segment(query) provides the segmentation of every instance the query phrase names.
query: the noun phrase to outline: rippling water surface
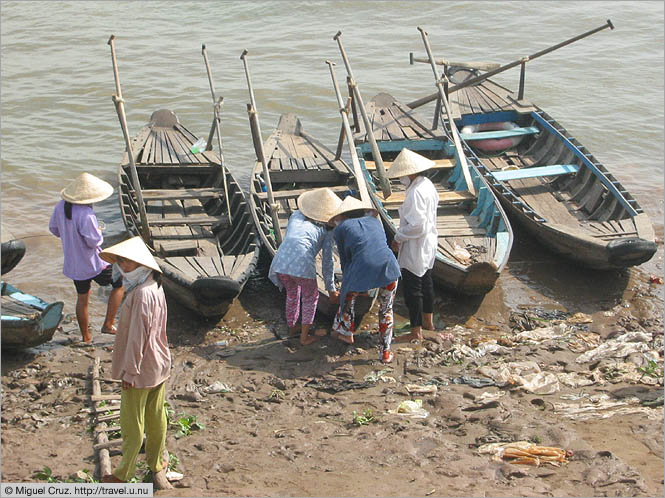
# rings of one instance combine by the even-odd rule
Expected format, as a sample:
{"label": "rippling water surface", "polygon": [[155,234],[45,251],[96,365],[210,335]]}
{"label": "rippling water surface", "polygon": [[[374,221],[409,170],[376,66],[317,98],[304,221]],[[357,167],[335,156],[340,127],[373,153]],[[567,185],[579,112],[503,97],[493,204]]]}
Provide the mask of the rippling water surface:
{"label": "rippling water surface", "polygon": [[[131,135],[136,133],[156,108],[171,108],[194,134],[207,136],[212,117],[211,97],[200,45],[206,43],[217,93],[225,97],[222,123],[225,163],[246,187],[254,156],[246,111],[248,96],[240,53],[249,49],[249,62],[265,139],[283,112],[296,112],[309,132],[334,148],[341,123],[325,59],[335,60],[338,80],[344,81],[345,71],[333,35],[339,30],[364,99],[384,90],[407,102],[435,91],[429,66],[408,64],[409,51],[425,56],[417,25],[427,29],[435,56],[455,60],[507,63],[613,20],[616,30],[606,30],[527,64],[526,96],[559,120],[629,188],[650,215],[659,238],[663,238],[663,45],[663,4],[659,2],[301,2],[1,2],[2,223],[18,237],[26,237],[29,252],[9,280],[45,298],[72,301],[74,294],[72,283],[60,274],[62,258],[59,240],[47,234],[48,218],[62,188],[83,170],[117,184],[117,166],[125,146],[111,97],[115,90],[108,39],[114,33],[121,81]],[[507,274],[500,282],[499,299],[507,304],[539,295],[561,302],[567,283],[558,283],[559,259],[536,255],[543,251],[537,243],[519,236]],[[107,226],[106,239],[119,240],[124,234],[116,196],[94,207]],[[494,78],[512,89],[519,85],[518,67]],[[662,251],[641,269],[662,274]],[[431,106],[422,110],[431,116]]]}

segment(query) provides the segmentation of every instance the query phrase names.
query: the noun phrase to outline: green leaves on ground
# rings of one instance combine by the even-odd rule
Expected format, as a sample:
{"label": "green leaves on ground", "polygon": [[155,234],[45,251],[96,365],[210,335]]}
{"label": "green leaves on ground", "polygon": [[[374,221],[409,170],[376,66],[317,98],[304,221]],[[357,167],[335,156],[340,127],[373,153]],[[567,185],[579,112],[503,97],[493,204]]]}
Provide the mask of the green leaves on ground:
{"label": "green leaves on ground", "polygon": [[364,409],[362,414],[358,414],[355,410],[353,413],[353,417],[352,422],[353,425],[358,426],[368,425],[372,423],[378,422],[378,420],[374,415],[372,409]]}

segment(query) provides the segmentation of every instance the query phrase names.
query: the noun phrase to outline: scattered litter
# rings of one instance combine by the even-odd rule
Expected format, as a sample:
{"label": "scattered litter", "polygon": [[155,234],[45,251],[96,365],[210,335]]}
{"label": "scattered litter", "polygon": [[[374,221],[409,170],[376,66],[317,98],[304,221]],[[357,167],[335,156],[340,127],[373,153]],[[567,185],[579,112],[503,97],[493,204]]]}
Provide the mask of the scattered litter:
{"label": "scattered litter", "polygon": [[224,351],[219,351],[215,352],[216,355],[220,357],[224,358],[232,356],[236,354],[236,351],[234,350],[222,350]]}
{"label": "scattered litter", "polygon": [[522,342],[531,342],[538,343],[547,340],[561,339],[571,332],[569,329],[564,323],[548,327],[540,327],[515,334],[513,338],[515,341]]}
{"label": "scattered litter", "polygon": [[384,369],[377,371],[373,371],[364,376],[363,380],[367,382],[376,382],[382,378],[380,377],[384,376],[384,374],[392,372],[392,369]]}
{"label": "scattered litter", "polygon": [[593,321],[592,317],[589,315],[579,312],[580,313],[576,313],[565,321],[569,322],[567,323],[576,324],[581,324],[592,323]]}
{"label": "scattered litter", "polygon": [[427,385],[405,384],[405,388],[409,394],[415,393],[422,394],[436,394],[438,389],[437,386],[432,384]]}
{"label": "scattered litter", "polygon": [[216,342],[215,341],[215,346],[225,347],[228,346],[229,342],[228,340],[221,340]]}
{"label": "scattered litter", "polygon": [[470,385],[473,387],[480,388],[489,387],[497,384],[492,379],[481,377],[460,376],[455,378],[451,379],[451,382],[455,384],[465,384]]}
{"label": "scattered litter", "polygon": [[203,389],[205,393],[210,394],[225,393],[232,392],[232,388],[226,384],[221,382],[217,381],[212,384],[208,386]]}
{"label": "scattered litter", "polygon": [[480,358],[490,353],[505,354],[510,353],[510,349],[491,342],[486,342],[481,344],[476,348],[471,348],[465,344],[461,344],[455,345],[455,349],[459,352],[465,356],[473,358]]}
{"label": "scattered litter", "polygon": [[651,283],[660,284],[660,285],[664,284],[664,279],[661,277],[652,275],[651,277],[650,275],[649,282]]}
{"label": "scattered litter", "polygon": [[494,380],[498,386],[514,386],[536,394],[552,394],[560,390],[559,380],[555,374],[547,372],[542,372],[537,364],[532,361],[525,361],[521,362],[513,362],[497,367],[485,365],[478,368],[477,372]]}
{"label": "scattered litter", "polygon": [[516,441],[518,442],[500,443],[491,443],[480,446],[477,450],[479,454],[488,454],[492,455],[494,460],[499,461],[505,460],[513,464],[524,464],[539,467],[543,464],[548,464],[559,467],[561,463],[568,463],[567,458],[573,455],[573,451],[567,451],[561,448],[540,446],[526,441]]}
{"label": "scattered litter", "polygon": [[394,414],[405,416],[412,418],[425,418],[429,416],[429,412],[422,408],[422,400],[418,399],[419,400],[406,400],[400,403],[396,411],[389,410],[388,412]]}
{"label": "scattered litter", "polygon": [[590,385],[601,385],[605,384],[605,381],[597,370],[588,373],[568,372],[557,373],[556,376],[561,384],[565,386],[574,388],[587,386]]}
{"label": "scattered litter", "polygon": [[184,478],[184,474],[174,471],[170,470],[168,471],[167,471],[165,475],[166,479],[170,482],[180,481]]}
{"label": "scattered litter", "polygon": [[577,332],[572,339],[568,342],[568,347],[572,352],[577,353],[582,353],[594,348],[598,347],[600,343],[600,335],[596,333],[592,332]]}
{"label": "scattered litter", "polygon": [[657,398],[653,400],[644,400],[641,402],[642,406],[650,407],[653,408],[664,405],[664,399],[663,395],[662,395]]}
{"label": "scattered litter", "polygon": [[606,394],[587,397],[588,401],[583,401],[578,404],[562,403],[553,403],[554,410],[556,414],[575,420],[603,419],[611,417],[615,415],[624,415],[641,413],[646,415],[647,418],[653,420],[663,420],[663,410],[655,410],[652,408],[644,406],[640,406],[641,400],[636,397],[629,397],[619,401],[615,400],[611,400],[610,396]]}
{"label": "scattered litter", "polygon": [[321,391],[334,393],[356,389],[361,389],[373,386],[375,382],[358,382],[342,379],[329,380],[325,379],[318,380],[309,380],[304,386],[313,388]]}
{"label": "scattered litter", "polygon": [[649,351],[648,343],[651,339],[650,335],[643,332],[629,332],[614,339],[610,340],[593,349],[586,352],[579,356],[576,360],[577,363],[583,363],[608,358],[623,358],[632,353],[639,353]]}

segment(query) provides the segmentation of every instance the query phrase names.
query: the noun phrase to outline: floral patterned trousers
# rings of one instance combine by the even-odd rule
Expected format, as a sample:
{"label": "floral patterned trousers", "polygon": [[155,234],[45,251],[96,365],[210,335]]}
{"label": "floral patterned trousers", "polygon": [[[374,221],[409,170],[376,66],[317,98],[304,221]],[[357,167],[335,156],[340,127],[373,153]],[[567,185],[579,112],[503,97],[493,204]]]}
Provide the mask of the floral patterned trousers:
{"label": "floral patterned trousers", "polygon": [[[380,341],[378,346],[380,356],[384,350],[390,350],[390,345],[392,341],[393,331],[393,303],[397,288],[397,281],[395,281],[379,289],[378,293],[379,309],[379,329]],[[353,335],[355,328],[355,302],[358,292],[349,292],[346,296],[344,305],[336,314],[333,324],[333,331],[339,334],[348,336]]]}

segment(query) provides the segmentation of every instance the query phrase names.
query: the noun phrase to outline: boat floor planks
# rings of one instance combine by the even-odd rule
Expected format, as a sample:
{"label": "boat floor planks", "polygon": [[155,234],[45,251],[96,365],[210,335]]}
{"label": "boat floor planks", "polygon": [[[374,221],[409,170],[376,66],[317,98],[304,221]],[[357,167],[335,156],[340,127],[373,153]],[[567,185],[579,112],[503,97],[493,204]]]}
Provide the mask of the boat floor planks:
{"label": "boat floor planks", "polygon": [[[501,270],[507,261],[512,243],[512,231],[504,213],[477,170],[471,167],[475,187],[480,191],[485,190],[478,198],[463,187],[457,179],[461,176],[461,168],[453,154],[452,142],[442,130],[432,130],[410,109],[387,93],[381,93],[374,97],[366,107],[374,129],[383,140],[378,143],[384,165],[388,169],[399,152],[399,145],[408,148],[410,143],[415,151],[435,161],[435,166],[425,173],[435,185],[439,196],[437,223],[439,249],[433,273],[435,282],[466,294],[484,294],[492,288]],[[363,168],[372,175],[371,196],[381,215],[389,237],[393,236],[400,224],[399,208],[405,200],[406,190],[395,178],[391,182],[392,194],[386,199],[377,187],[379,183],[375,163],[362,133],[356,133],[356,144],[363,145],[361,151]],[[484,100],[477,100],[472,104],[467,100],[468,107],[472,105],[479,109],[488,103]],[[495,242],[499,231],[505,242],[499,245]],[[399,142],[396,148],[391,142]]]}
{"label": "boat floor planks", "polygon": [[[459,105],[461,116],[456,120],[459,128],[468,124],[514,122],[520,128],[535,127],[539,133],[522,137],[506,150],[490,154],[479,152],[483,174],[507,210],[533,235],[553,250],[587,267],[599,269],[623,268],[638,265],[650,259],[656,251],[655,236],[647,215],[630,193],[573,135],[543,110],[524,99],[519,100],[514,92],[488,79],[478,84],[453,92],[450,100]],[[567,175],[512,179],[508,182],[497,180],[491,173],[497,171],[556,165],[573,165],[578,171]],[[458,69],[452,73],[453,82],[457,84],[474,75],[470,70]],[[468,141],[468,147],[478,148],[478,142]]]}
{"label": "boat floor planks", "polygon": [[[244,194],[231,174],[222,164],[218,154],[211,150],[193,154],[190,149],[197,139],[190,131],[179,123],[176,115],[167,109],[154,112],[148,124],[140,130],[132,142],[150,230],[150,245],[155,251],[155,256],[162,269],[165,290],[188,308],[206,317],[220,316],[227,310],[231,302],[239,293],[256,266],[259,253],[259,240]],[[140,231],[139,210],[135,191],[128,173],[126,152],[118,171],[121,211],[128,231],[138,235]],[[235,272],[236,260],[244,261]]]}
{"label": "boat floor planks", "polygon": [[[277,127],[264,144],[265,159],[270,166],[269,170],[274,199],[278,206],[277,213],[282,238],[285,236],[290,216],[298,209],[296,197],[315,188],[326,187],[330,188],[341,197],[354,187],[355,180],[348,165],[340,159],[335,159],[334,154],[316,139],[304,131],[298,118],[293,114],[282,114]],[[251,175],[250,192],[250,203],[256,226],[260,228],[260,232],[263,242],[272,258],[277,250],[272,217],[267,194],[264,190],[265,181],[261,163],[256,161]],[[318,311],[326,315],[334,315],[337,308],[329,302],[328,292],[323,283],[320,259],[320,254],[317,258],[317,279],[319,286],[319,298]],[[375,298],[375,294],[370,297],[362,296],[356,304],[357,322],[361,320],[363,315],[369,310]],[[335,251],[335,268],[339,267],[339,260]],[[288,170],[284,168],[285,158],[290,161]]]}

